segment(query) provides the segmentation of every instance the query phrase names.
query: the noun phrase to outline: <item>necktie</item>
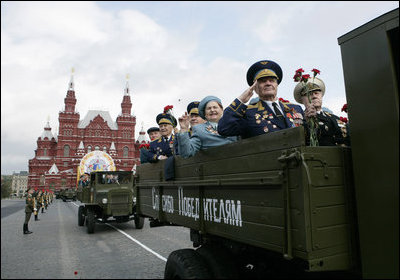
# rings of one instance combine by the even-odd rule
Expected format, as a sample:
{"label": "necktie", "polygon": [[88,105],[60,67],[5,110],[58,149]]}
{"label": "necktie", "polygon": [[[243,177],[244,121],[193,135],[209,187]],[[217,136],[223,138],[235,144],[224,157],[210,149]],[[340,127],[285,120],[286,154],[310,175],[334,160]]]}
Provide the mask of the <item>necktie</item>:
{"label": "necktie", "polygon": [[272,103],[274,110],[275,114],[279,120],[283,123],[286,128],[287,126],[286,122],[281,112],[278,108],[278,104],[275,102]]}

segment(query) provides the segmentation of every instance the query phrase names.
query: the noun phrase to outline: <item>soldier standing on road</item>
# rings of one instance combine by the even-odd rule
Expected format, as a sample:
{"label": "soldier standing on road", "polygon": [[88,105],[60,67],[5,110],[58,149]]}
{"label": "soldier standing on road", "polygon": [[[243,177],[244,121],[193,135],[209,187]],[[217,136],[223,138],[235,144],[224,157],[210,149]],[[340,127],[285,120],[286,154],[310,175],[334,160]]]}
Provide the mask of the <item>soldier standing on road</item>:
{"label": "soldier standing on road", "polygon": [[40,201],[41,205],[42,213],[46,213],[44,211],[45,205],[44,192],[41,192],[40,190]]}
{"label": "soldier standing on road", "polygon": [[38,219],[38,214],[41,206],[40,199],[40,191],[36,191],[38,190],[36,188],[34,195],[33,193],[33,197],[35,204],[34,211],[35,221],[40,221],[39,217]]}
{"label": "soldier standing on road", "polygon": [[44,202],[46,211],[49,203],[48,197],[48,194],[47,189],[44,193],[44,200],[43,198]]}
{"label": "soldier standing on road", "polygon": [[26,199],[25,215],[25,219],[23,227],[23,234],[28,234],[32,233],[28,228],[28,224],[33,211],[34,211],[34,202],[31,189],[28,192]]}

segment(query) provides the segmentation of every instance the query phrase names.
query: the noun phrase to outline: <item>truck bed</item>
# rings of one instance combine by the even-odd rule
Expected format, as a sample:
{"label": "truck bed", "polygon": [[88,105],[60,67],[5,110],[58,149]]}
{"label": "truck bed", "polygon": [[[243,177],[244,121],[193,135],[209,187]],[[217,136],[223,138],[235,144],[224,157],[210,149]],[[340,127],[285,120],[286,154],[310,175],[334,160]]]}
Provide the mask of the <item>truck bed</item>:
{"label": "truck bed", "polygon": [[350,148],[342,147],[305,147],[303,128],[299,127],[258,136],[222,146],[198,152],[195,156],[187,159],[177,156],[174,163],[175,175],[173,180],[165,180],[165,160],[154,164],[143,164],[137,168],[136,181],[138,205],[138,213],[158,220],[184,226],[208,234],[217,236],[280,253],[287,259],[298,258],[307,262],[309,271],[344,270],[352,269],[355,251],[354,232],[354,222],[353,187]]}

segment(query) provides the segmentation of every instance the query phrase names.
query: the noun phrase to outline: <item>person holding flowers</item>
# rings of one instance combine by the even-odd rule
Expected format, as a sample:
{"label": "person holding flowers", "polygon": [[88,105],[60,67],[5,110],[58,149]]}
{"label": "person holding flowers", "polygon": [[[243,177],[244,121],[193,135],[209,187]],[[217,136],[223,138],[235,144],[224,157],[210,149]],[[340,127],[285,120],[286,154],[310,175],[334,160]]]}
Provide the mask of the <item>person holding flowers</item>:
{"label": "person holding flowers", "polygon": [[174,134],[174,129],[177,125],[177,119],[173,116],[172,111],[173,105],[169,105],[164,108],[164,112],[157,115],[156,121],[159,126],[161,136],[158,138],[150,142],[148,157],[148,161],[152,163],[159,161],[178,154],[177,147],[177,143],[176,138]]}
{"label": "person holding flowers", "polygon": [[343,118],[340,118],[333,114],[322,110],[323,97],[325,93],[325,84],[322,79],[315,77],[321,72],[317,69],[312,69],[313,75],[303,74],[304,70],[300,67],[296,72],[293,78],[295,82],[298,82],[294,89],[294,97],[297,102],[303,104],[305,107],[305,116],[307,121],[304,123],[306,134],[306,144],[312,146],[322,146],[349,145],[349,139],[346,130],[346,124]]}
{"label": "person holding flowers", "polygon": [[[302,125],[304,114],[303,110],[300,105],[290,103],[277,97],[278,87],[282,80],[282,69],[278,64],[270,60],[264,60],[254,63],[247,72],[247,82],[250,87],[246,90],[229,105],[224,111],[224,113],[218,124],[218,133],[223,136],[234,136],[238,135],[243,138],[247,138],[267,133]],[[253,95],[253,91],[257,92],[258,98],[253,98],[247,106],[246,104]]]}

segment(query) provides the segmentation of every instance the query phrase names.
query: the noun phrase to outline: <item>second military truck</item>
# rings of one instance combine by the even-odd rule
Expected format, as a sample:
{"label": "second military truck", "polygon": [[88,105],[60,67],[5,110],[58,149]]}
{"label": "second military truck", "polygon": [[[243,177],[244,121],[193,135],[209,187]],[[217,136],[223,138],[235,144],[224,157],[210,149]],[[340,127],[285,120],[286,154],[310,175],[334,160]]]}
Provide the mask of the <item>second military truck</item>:
{"label": "second military truck", "polygon": [[[127,222],[134,219],[135,226],[139,229],[143,228],[144,222],[144,217],[139,217],[136,213],[136,196],[133,187],[133,173],[126,171],[107,171],[103,172],[93,172],[90,177],[90,182],[88,186],[82,187],[78,187],[77,197],[84,205],[79,206],[78,213],[78,225],[82,226],[86,223],[88,233],[94,233],[95,227],[95,223],[103,223],[112,221],[121,222]],[[110,221],[109,218],[115,218]]]}

